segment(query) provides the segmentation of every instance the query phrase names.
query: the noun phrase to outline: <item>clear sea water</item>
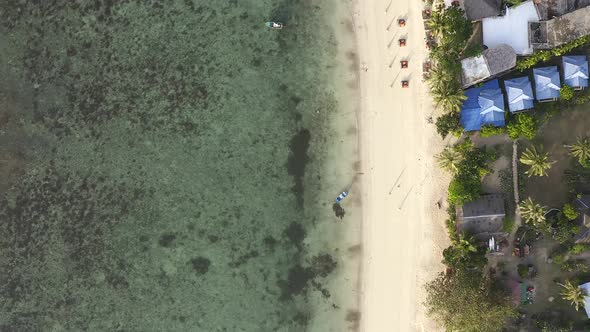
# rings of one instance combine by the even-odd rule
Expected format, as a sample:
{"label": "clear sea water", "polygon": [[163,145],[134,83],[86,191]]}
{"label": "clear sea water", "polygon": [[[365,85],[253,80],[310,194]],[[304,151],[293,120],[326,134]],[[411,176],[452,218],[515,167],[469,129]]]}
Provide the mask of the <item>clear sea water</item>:
{"label": "clear sea water", "polygon": [[[338,89],[333,83],[341,56],[331,19],[336,0],[226,0],[55,0],[51,1],[7,0],[0,1],[0,300],[0,331],[281,331],[338,330],[342,320],[355,321],[354,306],[344,302],[350,289],[338,291],[330,283],[346,265],[344,251],[353,256],[354,248],[337,247],[346,225],[335,218],[331,203],[338,192],[351,186],[355,166],[346,159],[346,167],[330,170],[340,141],[354,142],[353,116],[340,110]],[[278,31],[265,28],[263,23],[270,19],[286,22],[288,28]],[[334,312],[332,319],[312,328],[318,312]],[[334,121],[344,122],[342,133],[331,127]],[[349,54],[350,65],[354,68],[354,54]]]}

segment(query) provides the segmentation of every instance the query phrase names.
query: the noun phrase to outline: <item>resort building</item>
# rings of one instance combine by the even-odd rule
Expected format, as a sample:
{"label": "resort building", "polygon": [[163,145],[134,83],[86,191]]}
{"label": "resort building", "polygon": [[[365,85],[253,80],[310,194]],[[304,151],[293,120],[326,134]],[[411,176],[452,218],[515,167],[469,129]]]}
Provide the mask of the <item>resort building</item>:
{"label": "resort building", "polygon": [[528,110],[533,108],[533,103],[534,97],[531,83],[528,76],[524,76],[508,80],[504,80],[504,85],[507,97],[508,106],[511,113],[513,113]]}
{"label": "resort building", "polygon": [[583,89],[588,87],[588,62],[586,56],[579,55],[575,56],[562,56],[562,67],[563,73],[564,83],[571,87],[575,89]]}
{"label": "resort building", "polygon": [[460,121],[465,131],[473,131],[480,130],[482,126],[487,125],[498,127],[505,126],[504,107],[504,96],[499,86],[498,79],[487,82],[479,87],[471,88],[465,91],[465,95],[467,98],[462,105],[460,117]]}
{"label": "resort building", "polygon": [[540,19],[544,21],[560,16],[573,11],[590,5],[590,0],[536,0],[535,3],[540,16]]}
{"label": "resort building", "polygon": [[529,38],[531,46],[535,49],[551,49],[571,41],[590,34],[590,11],[590,7],[585,7],[555,18],[546,21],[536,22],[529,22]]}
{"label": "resort building", "polygon": [[505,211],[504,199],[502,195],[497,194],[485,195],[475,201],[464,204],[456,209],[457,215],[456,227],[459,234],[464,233],[471,235],[481,240],[487,240],[492,237],[501,238],[506,235],[503,231],[503,224],[506,216]]}
{"label": "resort building", "polygon": [[466,17],[472,21],[478,21],[484,18],[496,16],[500,15],[501,13],[502,0],[463,0],[463,4],[465,11]]}
{"label": "resort building", "polygon": [[540,102],[557,100],[560,96],[560,89],[561,87],[559,71],[558,72],[557,66],[548,66],[550,67],[533,68],[533,75],[535,86],[535,90],[536,100]]}
{"label": "resort building", "polygon": [[456,6],[460,7],[465,10],[465,15],[469,20],[474,21],[479,21],[487,17],[491,17],[500,15],[502,11],[502,0],[443,0],[446,7],[452,6]]}
{"label": "resort building", "polygon": [[590,318],[590,282],[586,283],[585,283],[579,286],[579,288],[583,289],[586,295],[584,298],[584,308],[586,312],[588,318]]}
{"label": "resort building", "polygon": [[487,49],[480,56],[466,58],[461,60],[462,72],[462,84],[463,88],[466,88],[486,80],[502,74],[508,71],[516,66],[516,54],[512,48],[505,44],[501,44],[495,47]]}
{"label": "resort building", "polygon": [[539,15],[536,7],[532,0],[529,0],[515,7],[507,8],[504,16],[489,17],[482,19],[483,40],[483,44],[491,48],[504,44],[510,45],[517,55],[528,55],[534,52],[529,40],[529,22],[539,22]]}
{"label": "resort building", "polygon": [[575,243],[590,243],[590,195],[581,195],[574,200],[573,205],[579,215],[576,221],[580,228],[580,230],[575,239]]}

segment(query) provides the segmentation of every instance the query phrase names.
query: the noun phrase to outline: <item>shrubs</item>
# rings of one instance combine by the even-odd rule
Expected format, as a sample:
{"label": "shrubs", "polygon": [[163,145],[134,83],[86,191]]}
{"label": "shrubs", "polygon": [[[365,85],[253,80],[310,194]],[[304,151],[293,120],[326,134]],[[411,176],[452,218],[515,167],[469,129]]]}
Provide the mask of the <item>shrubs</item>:
{"label": "shrubs", "polygon": [[535,137],[539,127],[539,121],[531,115],[526,113],[522,113],[520,114],[516,114],[511,120],[510,118],[507,127],[508,134],[511,139],[515,140],[519,138],[525,138],[531,140]]}
{"label": "shrubs", "polygon": [[437,118],[435,123],[437,131],[444,140],[449,133],[457,137],[461,136],[463,129],[460,123],[460,116],[458,112],[448,113],[444,114]]}
{"label": "shrubs", "polygon": [[582,253],[586,251],[590,250],[590,245],[586,244],[579,243],[573,245],[570,251],[570,254],[574,255]]}
{"label": "shrubs", "polygon": [[505,217],[505,218],[503,222],[503,231],[507,233],[509,233],[513,230],[515,223],[515,219],[510,217]]}
{"label": "shrubs", "polygon": [[544,62],[549,60],[553,56],[560,56],[576,48],[584,45],[590,42],[590,35],[587,35],[567,43],[561,46],[555,48],[551,50],[534,52],[532,55],[517,61],[516,68],[521,71],[530,68],[540,62]]}
{"label": "shrubs", "polygon": [[480,137],[484,138],[496,135],[500,135],[505,133],[506,129],[502,127],[496,127],[492,125],[485,125],[481,127],[480,132]]}
{"label": "shrubs", "polygon": [[562,88],[560,90],[560,98],[565,101],[567,101],[571,100],[574,96],[575,91],[574,90],[572,87],[566,84],[564,84]]}
{"label": "shrubs", "polygon": [[572,221],[578,218],[579,214],[574,208],[571,204],[565,204],[562,209],[562,212],[565,217],[569,220]]}
{"label": "shrubs", "polygon": [[469,139],[464,142],[456,145],[454,149],[461,154],[462,160],[457,164],[458,170],[451,182],[448,189],[448,199],[451,204],[462,204],[479,198],[481,191],[481,180],[489,171],[489,162],[496,159],[495,153],[489,152],[482,148],[475,148]]}

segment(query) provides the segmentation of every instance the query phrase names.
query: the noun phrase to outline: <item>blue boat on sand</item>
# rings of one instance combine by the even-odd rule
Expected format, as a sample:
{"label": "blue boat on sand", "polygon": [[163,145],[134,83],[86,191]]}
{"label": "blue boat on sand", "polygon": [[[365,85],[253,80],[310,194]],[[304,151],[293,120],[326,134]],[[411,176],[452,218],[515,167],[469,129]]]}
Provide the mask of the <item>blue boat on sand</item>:
{"label": "blue boat on sand", "polygon": [[346,191],[341,192],[339,195],[338,195],[336,199],[336,203],[340,203],[346,196],[347,198],[348,192]]}

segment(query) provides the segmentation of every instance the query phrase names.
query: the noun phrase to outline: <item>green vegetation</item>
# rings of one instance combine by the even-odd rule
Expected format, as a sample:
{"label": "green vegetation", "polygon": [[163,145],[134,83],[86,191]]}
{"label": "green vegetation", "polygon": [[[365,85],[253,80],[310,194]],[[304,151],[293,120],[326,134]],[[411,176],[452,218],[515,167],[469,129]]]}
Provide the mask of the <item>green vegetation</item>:
{"label": "green vegetation", "polygon": [[479,44],[474,44],[472,45],[468,45],[463,52],[463,56],[466,57],[473,57],[478,56],[482,54],[484,50],[483,45]]}
{"label": "green vegetation", "polygon": [[524,264],[518,264],[517,269],[518,275],[522,278],[524,279],[528,277],[529,273],[530,270],[528,265]]}
{"label": "green vegetation", "polygon": [[561,244],[564,244],[570,241],[574,235],[576,235],[579,231],[579,227],[574,223],[566,218],[563,213],[559,213],[556,220],[548,220],[548,221],[552,227],[552,231],[551,234],[552,238]]}
{"label": "green vegetation", "polygon": [[524,0],[505,0],[504,3],[510,7],[516,6],[520,5],[523,1]]}
{"label": "green vegetation", "polygon": [[530,224],[534,227],[538,229],[546,223],[545,214],[546,208],[535,202],[529,197],[525,200],[519,203],[519,209],[521,216],[526,223]]}
{"label": "green vegetation", "polygon": [[462,158],[457,166],[458,170],[451,182],[448,189],[448,199],[450,204],[462,204],[479,198],[481,191],[481,180],[489,171],[489,163],[496,159],[495,153],[486,151],[485,148],[474,148],[471,140],[466,141],[452,148],[459,152]]}
{"label": "green vegetation", "polygon": [[550,161],[548,153],[544,152],[542,145],[538,150],[533,146],[532,148],[528,148],[521,154],[520,162],[531,167],[524,173],[530,176],[547,176],[547,172],[555,161]]}
{"label": "green vegetation", "polygon": [[459,112],[448,113],[444,114],[437,118],[435,123],[438,134],[444,139],[448,134],[452,134],[453,136],[460,137],[463,131],[463,129],[460,123],[460,117]]}
{"label": "green vegetation", "polygon": [[476,247],[476,240],[472,237],[462,234],[453,240],[451,246],[447,247],[443,252],[443,263],[454,270],[458,269],[475,268],[481,268],[487,263],[487,259],[485,257],[485,249]]}
{"label": "green vegetation", "polygon": [[586,295],[584,290],[576,285],[572,284],[571,280],[566,280],[564,284],[558,284],[564,288],[560,294],[564,300],[572,302],[571,303],[578,312],[579,309],[584,307],[584,298]]}
{"label": "green vegetation", "polygon": [[444,170],[452,173],[457,174],[459,170],[458,166],[463,157],[459,151],[456,151],[452,146],[447,146],[443,151],[435,156],[440,167]]}
{"label": "green vegetation", "polygon": [[511,139],[515,140],[519,138],[525,138],[531,140],[535,137],[539,127],[539,120],[534,117],[530,114],[526,113],[519,113],[521,114],[516,114],[513,118],[509,118],[509,121],[507,127],[508,134]]}
{"label": "green vegetation", "polygon": [[503,222],[503,231],[507,233],[513,232],[511,231],[513,230],[515,223],[515,219],[510,217],[505,217],[504,221]]}
{"label": "green vegetation", "polygon": [[562,208],[562,212],[567,219],[571,221],[572,221],[578,218],[579,214],[572,205],[568,203],[569,204],[565,204]]}
{"label": "green vegetation", "polygon": [[586,251],[590,250],[590,245],[586,244],[579,243],[573,245],[570,251],[570,254],[574,255],[582,253]]}
{"label": "green vegetation", "polygon": [[534,52],[532,55],[517,61],[516,68],[519,70],[524,70],[532,67],[538,63],[547,61],[553,56],[560,56],[576,48],[584,45],[590,43],[590,34],[577,39],[555,48],[551,50]]}
{"label": "green vegetation", "polygon": [[443,325],[447,331],[462,331],[495,332],[502,330],[504,323],[509,319],[516,317],[516,312],[512,306],[509,298],[498,286],[478,272],[458,270],[448,274],[441,273],[436,279],[426,285],[427,297],[425,304],[430,315]]}
{"label": "green vegetation", "polygon": [[574,97],[575,91],[573,88],[566,84],[564,84],[562,88],[560,90],[560,98],[565,101],[569,101],[570,100]]}
{"label": "green vegetation", "polygon": [[572,156],[578,159],[578,161],[582,166],[586,168],[590,168],[590,140],[585,137],[584,138],[580,138],[573,144],[569,147],[570,151],[569,151]]}
{"label": "green vegetation", "polygon": [[480,137],[484,138],[502,134],[506,133],[506,129],[502,127],[496,127],[492,125],[485,125],[481,127],[480,132]]}
{"label": "green vegetation", "polygon": [[[464,17],[464,12],[461,8],[452,6],[450,7],[438,6],[432,13],[431,17],[426,24],[433,33],[437,42],[431,50],[430,56],[435,65],[429,74],[427,81],[434,101],[437,108],[450,115],[442,116],[437,119],[437,130],[441,136],[446,137],[448,133],[459,134],[462,130],[458,117],[458,113],[463,102],[466,98],[463,93],[459,79],[460,67],[458,59],[463,51],[472,32],[472,24]],[[474,53],[479,51],[475,48],[468,51]]]}

